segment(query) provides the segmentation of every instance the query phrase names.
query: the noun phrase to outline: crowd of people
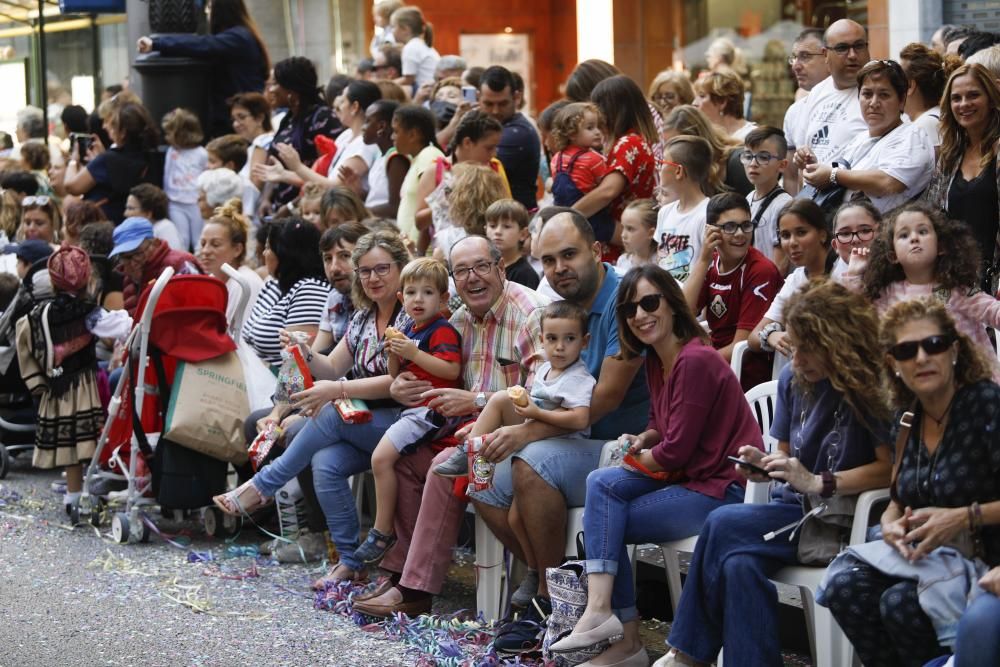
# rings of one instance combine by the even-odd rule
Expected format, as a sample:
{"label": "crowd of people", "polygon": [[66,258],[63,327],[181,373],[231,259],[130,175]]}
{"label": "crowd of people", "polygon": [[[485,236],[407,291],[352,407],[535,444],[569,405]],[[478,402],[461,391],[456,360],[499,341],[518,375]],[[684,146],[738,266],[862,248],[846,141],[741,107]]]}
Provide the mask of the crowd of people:
{"label": "crowd of people", "polygon": [[[297,479],[305,496],[307,520],[295,537],[263,545],[279,562],[322,560],[331,541],[340,559],[314,586],[367,581],[377,564],[389,576],[353,599],[353,610],[375,617],[427,613],[446,576],[467,501],[526,570],[493,646],[506,654],[538,651],[552,604],[545,572],[563,562],[568,508],[583,507],[589,602],[574,628],[550,648],[567,652],[612,643],[586,665],[647,666],[627,545],[700,536],[660,666],[711,664],[723,648],[727,664],[780,664],[777,597],[768,575],[803,558],[800,538],[765,540],[762,536],[806,519],[803,498],[842,499],[889,486],[893,497],[870,544],[844,551],[831,562],[818,601],[831,609],[865,665],[922,665],[954,653],[955,665],[1000,664],[1000,375],[994,341],[1000,318],[996,289],[1000,250],[1000,38],[961,27],[943,26],[929,45],[909,44],[896,58],[871,60],[866,28],[848,19],[798,35],[788,64],[800,91],[780,127],[755,123],[747,79],[726,43],[715,44],[700,76],[665,70],[644,88],[610,63],[590,59],[575,65],[558,100],[532,118],[524,107],[524,80],[503,66],[475,67],[435,50],[431,17],[398,0],[376,1],[370,57],[320,88],[315,64],[299,55],[273,63],[243,0],[213,0],[208,35],[142,37],[137,50],[200,57],[216,63],[209,117],[176,108],[157,123],[136,95],[120,90],[92,112],[68,106],[62,116],[69,140],[51,142],[30,109],[18,124],[19,150],[2,166],[0,336],[5,397],[34,395],[36,467],[66,469],[66,506],[80,502],[83,463],[92,457],[141,293],[168,266],[178,274],[209,274],[228,285],[228,318],[243,320],[240,343],[276,372],[285,349],[296,345],[316,383],[287,402],[251,413],[245,424],[246,443],[275,425],[284,432],[273,460],[214,501],[227,514],[251,516]],[[372,469],[377,487],[374,526],[363,535],[349,479]],[[777,378],[774,421],[763,435],[743,392]],[[490,484],[465,487],[473,454],[495,466]],[[747,480],[773,483],[770,504],[743,504]],[[634,463],[599,469],[602,449],[615,440]],[[362,400],[371,418],[352,424],[333,403]],[[228,263],[252,289],[246,312],[235,312],[240,288],[222,268]],[[744,341],[748,349],[737,376],[730,361]]]}

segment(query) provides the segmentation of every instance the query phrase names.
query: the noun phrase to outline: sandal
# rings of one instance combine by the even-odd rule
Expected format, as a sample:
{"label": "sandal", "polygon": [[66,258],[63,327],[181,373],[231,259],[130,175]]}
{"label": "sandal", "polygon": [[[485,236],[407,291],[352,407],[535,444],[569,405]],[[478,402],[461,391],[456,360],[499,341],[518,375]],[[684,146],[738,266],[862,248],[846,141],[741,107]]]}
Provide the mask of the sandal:
{"label": "sandal", "polygon": [[371,565],[377,563],[384,557],[386,553],[397,541],[395,534],[384,534],[373,527],[369,531],[366,540],[355,552],[355,557],[359,560],[367,565]]}
{"label": "sandal", "polygon": [[328,574],[312,582],[311,587],[313,590],[322,591],[332,585],[336,585],[344,581],[355,583],[368,582],[368,574],[367,570],[363,568],[356,571],[345,564],[342,566],[353,574],[349,577],[337,576],[334,574],[341,565],[341,562],[332,567]]}
{"label": "sandal", "polygon": [[230,492],[213,497],[213,502],[225,515],[238,516],[248,515],[270,503],[273,499],[263,496],[250,480]]}

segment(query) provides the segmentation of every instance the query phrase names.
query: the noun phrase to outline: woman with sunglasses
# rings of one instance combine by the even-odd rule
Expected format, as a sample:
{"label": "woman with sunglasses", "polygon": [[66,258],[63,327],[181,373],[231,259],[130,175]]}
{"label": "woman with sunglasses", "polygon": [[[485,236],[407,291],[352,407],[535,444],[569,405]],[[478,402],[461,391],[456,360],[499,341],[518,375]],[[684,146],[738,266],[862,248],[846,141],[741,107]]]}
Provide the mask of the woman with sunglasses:
{"label": "woman with sunglasses", "polygon": [[[955,640],[956,626],[968,602],[983,591],[974,583],[1000,561],[1000,413],[1000,388],[990,380],[990,367],[980,351],[957,327],[944,304],[929,298],[896,303],[883,318],[880,337],[893,407],[903,413],[897,445],[892,500],[881,518],[881,540],[844,551],[830,566],[816,602],[827,605],[866,666],[921,665],[946,653]],[[967,655],[974,665],[998,664],[996,655],[981,662]],[[982,637],[995,646],[995,638]]]}
{"label": "woman with sunglasses", "polygon": [[[890,475],[889,410],[882,394],[882,366],[869,362],[878,356],[877,320],[865,299],[834,282],[822,279],[812,281],[789,301],[786,320],[787,334],[793,346],[792,363],[784,368],[779,379],[770,437],[777,441],[777,448],[765,456],[756,446],[742,446],[739,451],[741,460],[763,469],[767,474],[753,472],[747,466],[734,466],[755,482],[776,482],[769,504],[731,504],[711,512],[701,530],[668,640],[674,650],[655,666],[712,664],[722,648],[727,661],[742,665],[781,665],[777,592],[767,576],[779,567],[798,563],[798,531],[791,532],[803,517],[802,493],[816,494],[828,498],[837,494],[850,495],[888,485]],[[763,538],[769,532],[778,533],[774,539]]]}
{"label": "woman with sunglasses", "polygon": [[628,271],[619,285],[616,305],[622,358],[634,359],[645,352],[646,377],[651,395],[651,415],[648,431],[620,437],[630,457],[624,466],[598,469],[588,475],[584,527],[589,591],[587,608],[570,635],[550,647],[554,651],[572,651],[609,640],[613,642],[595,664],[646,667],[649,660],[638,634],[638,615],[626,544],[659,543],[698,534],[708,513],[725,504],[743,502],[746,480],[726,458],[751,449],[762,455],[762,435],[733,373],[721,356],[711,347],[672,275],[655,265],[645,265]]}
{"label": "woman with sunglasses", "polygon": [[861,114],[869,131],[858,135],[840,151],[839,159],[827,164],[817,162],[804,166],[803,177],[806,182],[819,190],[843,187],[846,191],[844,199],[865,195],[883,213],[897,207],[918,196],[927,186],[934,168],[934,151],[931,140],[922,129],[902,119],[909,82],[901,66],[893,60],[874,60],[865,65],[857,75],[858,92]]}
{"label": "woman with sunglasses", "polygon": [[[396,421],[401,407],[390,399],[389,387],[393,379],[388,373],[388,359],[384,344],[385,331],[390,325],[401,331],[410,321],[396,295],[400,289],[400,273],[410,258],[400,235],[391,231],[377,231],[361,236],[352,254],[356,277],[352,285],[352,298],[357,308],[343,337],[328,355],[314,355],[307,344],[298,344],[316,382],[313,387],[292,396],[294,406],[303,416],[312,418],[294,436],[283,453],[237,489],[213,499],[223,511],[236,515],[253,512],[271,499],[283,485],[308,466],[312,466],[314,489],[341,559],[326,576],[315,583],[316,588],[341,580],[360,580],[368,577],[365,565],[353,555],[359,547],[359,529],[356,505],[348,481],[350,476],[370,469],[371,454],[389,426]],[[342,398],[362,399],[371,413],[371,419],[365,424],[347,424],[332,402]],[[289,335],[282,334],[282,344],[289,344]],[[279,419],[285,415],[272,413],[271,419]],[[262,291],[257,304],[265,297]]]}
{"label": "woman with sunglasses", "polygon": [[62,225],[60,210],[55,199],[45,195],[26,196],[21,203],[21,221],[16,237],[18,241],[33,239],[42,240],[57,247],[61,239]]}

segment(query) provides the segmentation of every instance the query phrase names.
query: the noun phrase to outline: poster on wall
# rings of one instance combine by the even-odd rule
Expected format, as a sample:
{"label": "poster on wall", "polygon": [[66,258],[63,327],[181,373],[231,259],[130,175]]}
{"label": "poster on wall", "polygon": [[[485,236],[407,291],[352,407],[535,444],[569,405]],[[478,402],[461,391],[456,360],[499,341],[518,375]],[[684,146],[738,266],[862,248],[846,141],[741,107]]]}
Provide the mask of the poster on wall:
{"label": "poster on wall", "polygon": [[533,112],[533,89],[532,54],[529,34],[523,33],[506,33],[470,34],[462,33],[459,38],[459,51],[469,67],[479,66],[484,67],[499,65],[519,74],[525,81],[525,98],[526,110]]}
{"label": "poster on wall", "polygon": [[14,136],[17,123],[16,115],[18,111],[28,105],[28,91],[27,87],[28,75],[28,64],[26,59],[0,61],[0,90],[4,91],[0,99],[0,129]]}

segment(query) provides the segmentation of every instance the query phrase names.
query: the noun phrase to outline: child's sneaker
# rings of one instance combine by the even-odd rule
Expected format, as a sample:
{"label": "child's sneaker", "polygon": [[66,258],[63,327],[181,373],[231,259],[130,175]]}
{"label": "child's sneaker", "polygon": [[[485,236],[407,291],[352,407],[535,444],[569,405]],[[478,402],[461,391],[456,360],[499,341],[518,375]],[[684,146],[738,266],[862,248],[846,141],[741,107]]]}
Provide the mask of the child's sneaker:
{"label": "child's sneaker", "polygon": [[468,476],[468,459],[464,447],[458,447],[454,453],[444,462],[434,467],[433,472],[436,475],[448,478],[459,478]]}

